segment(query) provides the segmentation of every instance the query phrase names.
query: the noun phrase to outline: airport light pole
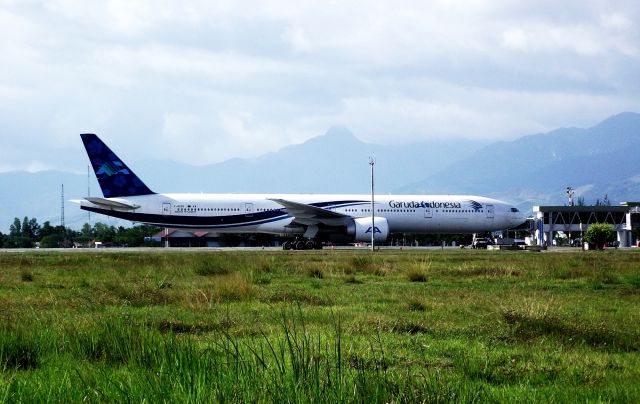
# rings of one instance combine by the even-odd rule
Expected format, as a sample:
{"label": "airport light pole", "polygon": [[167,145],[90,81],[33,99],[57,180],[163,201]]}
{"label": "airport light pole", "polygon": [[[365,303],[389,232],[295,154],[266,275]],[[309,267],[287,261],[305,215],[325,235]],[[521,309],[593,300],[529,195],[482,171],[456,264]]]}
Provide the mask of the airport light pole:
{"label": "airport light pole", "polygon": [[370,157],[369,162],[371,169],[371,217],[372,221],[371,232],[371,251],[375,251],[375,245],[374,247],[375,237],[375,221],[374,216],[375,218],[374,203],[374,173],[375,157]]}
{"label": "airport light pole", "polygon": [[570,186],[566,188],[566,192],[568,196],[568,206],[574,206],[573,196],[575,192],[575,190],[571,187]]}

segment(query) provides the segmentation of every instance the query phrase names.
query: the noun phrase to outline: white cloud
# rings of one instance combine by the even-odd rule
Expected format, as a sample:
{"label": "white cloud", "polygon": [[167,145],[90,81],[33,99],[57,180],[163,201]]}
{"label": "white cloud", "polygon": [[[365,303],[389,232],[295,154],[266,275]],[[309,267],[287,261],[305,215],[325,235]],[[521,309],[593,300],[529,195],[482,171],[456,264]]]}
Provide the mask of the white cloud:
{"label": "white cloud", "polygon": [[605,28],[610,29],[616,31],[621,31],[625,32],[632,28],[632,23],[628,16],[624,14],[617,12],[612,12],[614,13],[601,15],[600,18],[602,24]]}
{"label": "white cloud", "polygon": [[503,33],[503,42],[504,46],[511,49],[524,50],[527,48],[528,43],[530,39],[530,35],[526,33],[520,28],[511,28]]}
{"label": "white cloud", "polygon": [[24,1],[0,1],[0,142],[0,159],[4,167],[69,167],[82,151],[76,135],[81,132],[96,131],[112,142],[130,146],[140,158],[173,158],[184,161],[213,162],[236,156],[253,156],[321,134],[333,125],[345,125],[364,140],[385,143],[444,137],[498,140],[562,126],[587,126],[616,112],[636,109],[640,90],[636,75],[640,67],[640,7],[633,1],[573,0],[559,3],[548,0],[513,2],[492,0],[415,2],[325,1],[288,1],[252,2],[189,0],[179,2],[160,0],[86,2],[78,0]]}

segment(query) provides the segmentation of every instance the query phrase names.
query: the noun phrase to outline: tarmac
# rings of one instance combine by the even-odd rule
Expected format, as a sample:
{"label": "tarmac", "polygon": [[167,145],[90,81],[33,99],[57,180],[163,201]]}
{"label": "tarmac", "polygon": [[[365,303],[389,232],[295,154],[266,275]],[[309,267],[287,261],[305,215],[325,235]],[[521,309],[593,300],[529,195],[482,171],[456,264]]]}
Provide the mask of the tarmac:
{"label": "tarmac", "polygon": [[[220,252],[240,251],[255,252],[259,251],[272,252],[284,252],[282,247],[166,247],[103,247],[99,248],[12,248],[0,249],[0,253],[46,253],[50,252],[73,253],[121,253],[125,252],[160,253],[199,252],[205,253],[209,252],[222,251]],[[443,247],[439,246],[421,246],[417,247],[413,246],[376,246],[376,251],[485,251],[488,253],[500,252],[507,253],[511,250],[474,250],[470,248],[462,248],[459,246],[452,247],[448,246]],[[323,251],[370,251],[370,246],[335,246],[333,247],[325,247],[321,250],[290,250],[286,252],[293,253]],[[577,252],[582,251],[580,247],[550,247],[543,251],[543,253],[564,252]],[[626,251],[633,250],[640,251],[640,248],[634,247],[607,248],[605,251],[613,250],[611,251],[619,250]]]}

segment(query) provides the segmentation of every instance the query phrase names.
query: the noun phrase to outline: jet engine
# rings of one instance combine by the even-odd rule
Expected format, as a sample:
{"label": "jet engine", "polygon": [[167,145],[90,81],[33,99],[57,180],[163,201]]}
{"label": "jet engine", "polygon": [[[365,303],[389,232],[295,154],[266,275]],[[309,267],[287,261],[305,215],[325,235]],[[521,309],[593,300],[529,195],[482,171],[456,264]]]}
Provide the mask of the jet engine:
{"label": "jet engine", "polygon": [[362,217],[360,218],[355,218],[351,223],[347,225],[347,234],[355,239],[356,242],[371,242],[371,231],[373,226],[374,238],[375,242],[384,242],[388,238],[389,232],[389,227],[387,219],[383,217],[374,217],[374,227],[372,223],[371,217]]}

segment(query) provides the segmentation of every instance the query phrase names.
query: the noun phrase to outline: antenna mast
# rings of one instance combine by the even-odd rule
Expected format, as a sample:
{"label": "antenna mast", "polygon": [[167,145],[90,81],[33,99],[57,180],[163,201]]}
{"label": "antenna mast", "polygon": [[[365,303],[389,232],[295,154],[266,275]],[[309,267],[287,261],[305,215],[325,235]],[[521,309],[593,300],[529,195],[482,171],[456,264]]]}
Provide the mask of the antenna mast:
{"label": "antenna mast", "polygon": [[[89,197],[91,196],[90,191],[90,167],[91,166],[87,165],[87,196]],[[91,213],[90,211],[86,211],[88,212],[88,222],[90,225],[91,221]]]}
{"label": "antenna mast", "polygon": [[62,184],[61,187],[61,225],[64,229],[65,225],[65,217],[64,198],[64,184]]}
{"label": "antenna mast", "polygon": [[375,251],[375,225],[374,194],[374,175],[375,155],[369,158],[369,163],[371,167],[371,219],[372,223],[371,230],[371,251]]}

